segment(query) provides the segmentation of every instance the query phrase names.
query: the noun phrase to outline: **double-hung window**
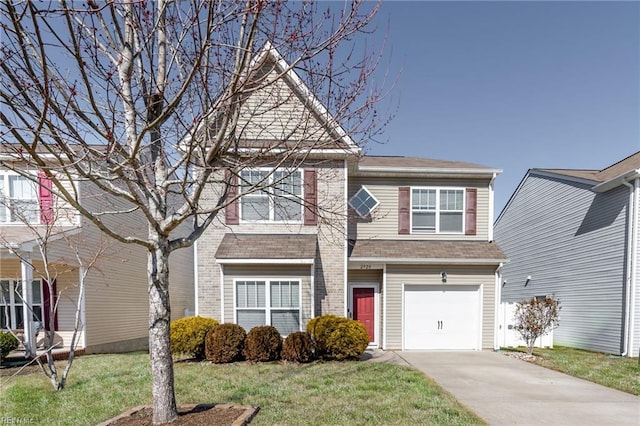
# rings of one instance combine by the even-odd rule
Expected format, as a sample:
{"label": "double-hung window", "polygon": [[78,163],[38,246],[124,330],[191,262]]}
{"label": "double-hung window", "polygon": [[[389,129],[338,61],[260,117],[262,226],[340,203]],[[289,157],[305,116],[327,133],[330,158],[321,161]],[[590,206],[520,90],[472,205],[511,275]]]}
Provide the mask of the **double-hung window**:
{"label": "double-hung window", "polygon": [[24,176],[9,172],[0,171],[0,223],[39,223],[39,207],[37,185],[34,181]]}
{"label": "double-hung window", "polygon": [[295,280],[239,280],[235,282],[236,310],[236,322],[247,331],[256,326],[269,325],[274,326],[283,336],[300,330],[300,282]]}
{"label": "double-hung window", "polygon": [[240,176],[242,183],[241,188],[242,194],[240,206],[241,211],[240,216],[243,221],[280,222],[300,222],[302,218],[303,207],[302,174],[300,170],[291,171],[287,170],[255,169],[248,169],[241,172]]}
{"label": "double-hung window", "polygon": [[464,189],[448,188],[412,188],[411,199],[411,228],[413,233],[464,233]]}
{"label": "double-hung window", "polygon": [[[24,325],[22,287],[22,282],[17,280],[0,279],[0,329],[23,329]],[[40,280],[33,280],[31,284],[32,286],[32,304],[31,308],[33,315],[33,320],[42,323],[42,288]]]}

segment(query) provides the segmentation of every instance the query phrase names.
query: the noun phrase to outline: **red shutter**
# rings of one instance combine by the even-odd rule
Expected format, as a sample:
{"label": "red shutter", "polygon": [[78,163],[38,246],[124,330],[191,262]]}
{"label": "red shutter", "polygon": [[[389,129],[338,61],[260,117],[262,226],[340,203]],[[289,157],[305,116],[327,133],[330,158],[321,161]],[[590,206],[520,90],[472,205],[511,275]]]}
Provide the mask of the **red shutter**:
{"label": "red shutter", "polygon": [[410,234],[410,187],[399,187],[398,202],[398,234]]}
{"label": "red shutter", "polygon": [[477,208],[476,206],[477,204],[477,188],[466,188],[466,198],[465,221],[465,235],[476,235]]}
{"label": "red shutter", "polygon": [[40,220],[42,224],[50,224],[54,222],[53,205],[53,195],[51,191],[52,183],[43,171],[39,171],[38,177],[39,189],[38,188],[40,211]]}
{"label": "red shutter", "polygon": [[304,225],[308,225],[310,226],[317,225],[317,182],[315,169],[304,169]]}
{"label": "red shutter", "polygon": [[[44,325],[48,331],[50,327],[51,322],[50,314],[50,310],[53,303],[54,308],[57,298],[57,284],[55,279],[52,284],[53,302],[50,300],[49,286],[46,280],[43,280],[42,283],[43,310],[42,315],[44,321]],[[53,320],[54,330],[58,330],[58,322],[57,309],[55,310]]]}
{"label": "red shutter", "polygon": [[[235,225],[239,224],[239,207],[238,200],[233,201],[233,202],[226,206],[225,211],[225,219],[227,225]],[[228,186],[227,199],[231,199],[235,198],[238,194],[238,179],[236,175],[232,175],[231,171],[228,168],[225,172],[225,182]]]}

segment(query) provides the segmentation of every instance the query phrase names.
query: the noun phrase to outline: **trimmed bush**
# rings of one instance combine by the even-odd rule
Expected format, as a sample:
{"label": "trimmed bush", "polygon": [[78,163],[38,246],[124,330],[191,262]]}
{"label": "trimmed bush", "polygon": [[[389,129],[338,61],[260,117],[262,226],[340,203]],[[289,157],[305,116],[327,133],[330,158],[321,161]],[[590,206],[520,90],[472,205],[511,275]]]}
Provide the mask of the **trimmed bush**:
{"label": "trimmed bush", "polygon": [[366,349],[369,343],[369,335],[364,325],[355,320],[347,319],[347,321],[339,324],[327,338],[325,343],[326,347],[326,358],[340,361],[345,360],[358,360]]}
{"label": "trimmed bush", "polygon": [[14,335],[9,332],[4,332],[0,331],[0,362],[1,364],[7,354],[19,346],[19,341]]}
{"label": "trimmed bush", "polygon": [[368,334],[364,325],[355,320],[350,319],[333,315],[326,315],[311,319],[307,325],[307,330],[311,336],[316,348],[318,357],[328,360],[338,360],[357,359],[364,353],[369,342]]}
{"label": "trimmed bush", "polygon": [[205,355],[205,339],[207,332],[215,327],[219,324],[217,320],[211,318],[207,318],[196,316],[191,317],[185,317],[171,322],[170,329],[171,349],[174,354],[184,354],[197,359],[204,359]]}
{"label": "trimmed bush", "polygon": [[304,363],[311,362],[315,357],[315,350],[313,342],[309,333],[307,332],[296,332],[288,335],[285,339],[283,344],[281,358],[286,361]]}
{"label": "trimmed bush", "polygon": [[244,346],[244,356],[248,361],[259,362],[264,362],[279,360],[282,347],[282,338],[278,330],[272,326],[259,326],[251,329],[247,335]]}
{"label": "trimmed bush", "polygon": [[240,326],[236,324],[227,323],[216,326],[207,333],[205,341],[205,351],[206,359],[214,363],[227,363],[242,360],[243,349],[246,336],[246,331]]}
{"label": "trimmed bush", "polygon": [[324,315],[312,318],[307,324],[307,331],[310,335],[313,341],[318,357],[325,358],[327,351],[326,341],[331,334],[338,326],[340,324],[350,320],[346,318],[333,315]]}

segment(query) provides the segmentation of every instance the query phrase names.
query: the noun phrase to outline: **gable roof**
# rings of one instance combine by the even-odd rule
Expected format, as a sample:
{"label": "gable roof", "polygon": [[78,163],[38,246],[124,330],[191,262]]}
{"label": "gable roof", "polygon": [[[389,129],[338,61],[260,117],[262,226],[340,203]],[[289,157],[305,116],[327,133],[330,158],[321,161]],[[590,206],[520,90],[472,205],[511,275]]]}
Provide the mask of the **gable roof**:
{"label": "gable roof", "polygon": [[381,156],[367,155],[360,157],[354,174],[359,175],[381,174],[398,175],[432,175],[436,176],[449,175],[458,175],[491,177],[502,172],[502,170],[473,163],[457,161],[451,161],[427,158],[410,157],[400,156]]}
{"label": "gable roof", "polygon": [[565,180],[583,183],[591,186],[591,190],[595,192],[605,192],[623,184],[623,182],[633,180],[631,179],[640,178],[640,151],[639,151],[601,170],[579,169],[561,169],[539,168],[529,169],[513,193],[496,219],[494,224],[497,224],[523,185],[525,181],[530,175],[549,176]]}

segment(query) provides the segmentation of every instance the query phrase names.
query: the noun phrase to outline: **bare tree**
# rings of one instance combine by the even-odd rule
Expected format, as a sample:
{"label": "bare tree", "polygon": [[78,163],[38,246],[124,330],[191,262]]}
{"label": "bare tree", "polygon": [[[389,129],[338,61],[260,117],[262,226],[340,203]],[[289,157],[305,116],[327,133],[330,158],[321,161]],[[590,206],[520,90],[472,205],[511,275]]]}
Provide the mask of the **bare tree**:
{"label": "bare tree", "polygon": [[[374,107],[381,93],[372,86],[371,74],[380,57],[355,37],[367,29],[379,5],[358,0],[339,5],[307,2],[248,0],[243,2],[199,0],[184,1],[69,2],[62,0],[58,3],[2,2],[2,85],[0,89],[3,154],[13,160],[0,160],[4,167],[13,167],[16,160],[43,170],[53,184],[52,190],[107,235],[123,243],[138,244],[148,251],[149,331],[154,423],[169,422],[177,417],[169,333],[169,254],[194,243],[220,211],[239,197],[236,185],[243,185],[243,194],[277,184],[287,174],[247,181],[240,171],[263,164],[279,170],[291,170],[309,159],[315,148],[336,148],[346,139],[362,142],[376,137],[383,123]],[[280,95],[281,81],[293,72],[313,95],[302,101],[309,114],[297,109],[286,114],[272,114],[292,100]],[[83,181],[116,200],[112,209],[88,207],[76,191],[65,186],[63,181]],[[146,225],[144,233],[116,228],[113,218],[128,216]],[[222,188],[216,199],[203,202],[203,194],[212,184]],[[319,118],[329,123],[320,130],[310,123]],[[274,124],[285,131],[273,133]],[[266,90],[271,96],[256,96]]]}
{"label": "bare tree", "polygon": [[555,328],[559,325],[559,313],[561,309],[559,300],[551,297],[546,297],[543,299],[534,298],[527,301],[523,301],[516,304],[516,310],[514,315],[515,323],[514,327],[521,335],[527,346],[527,353],[531,355],[537,339],[543,336]]}
{"label": "bare tree", "polygon": [[[30,275],[41,280],[43,290],[47,294],[41,294],[39,303],[35,303],[31,296],[24,297],[30,292],[24,287],[30,286],[31,282],[21,282],[23,293],[20,297],[22,304],[26,309],[23,315],[25,337],[24,342],[26,356],[38,364],[55,389],[61,391],[64,387],[73,363],[79,335],[84,326],[81,315],[88,273],[97,266],[98,262],[106,253],[109,246],[106,241],[101,241],[96,244],[86,245],[79,233],[79,228],[74,225],[73,214],[60,206],[42,211],[38,209],[26,209],[0,193],[0,207],[6,207],[14,221],[21,225],[21,243],[17,246],[12,238],[0,233],[0,248],[5,248],[30,269]],[[59,311],[59,302],[65,294],[54,286],[59,277],[67,273],[71,273],[77,276],[77,281],[69,283],[75,291],[74,297],[69,297],[74,306],[75,318],[69,346],[69,351],[64,368],[60,373],[56,365],[53,350],[57,345],[54,319]],[[43,347],[46,363],[42,363],[41,358],[37,353],[38,344]],[[34,329],[29,318],[35,318],[38,323],[45,326]],[[37,256],[23,248],[26,244],[37,250]],[[41,330],[44,336],[41,343],[37,341],[36,336]],[[46,216],[46,220],[37,220],[37,214]],[[43,303],[43,299],[47,299],[50,303]],[[25,279],[21,275],[17,281]],[[61,256],[61,252],[69,257]],[[31,184],[37,186],[37,181]],[[66,288],[67,292],[72,288]]]}

